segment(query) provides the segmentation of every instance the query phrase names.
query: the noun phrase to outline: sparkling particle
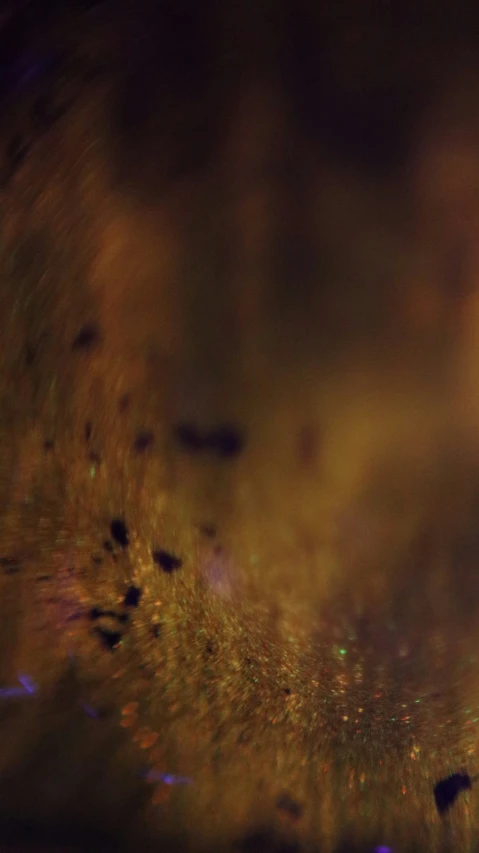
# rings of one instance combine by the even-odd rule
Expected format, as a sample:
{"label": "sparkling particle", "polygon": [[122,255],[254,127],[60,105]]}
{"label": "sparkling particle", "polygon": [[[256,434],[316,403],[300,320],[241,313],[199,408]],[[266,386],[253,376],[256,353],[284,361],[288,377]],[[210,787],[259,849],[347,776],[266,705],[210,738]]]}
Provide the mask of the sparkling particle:
{"label": "sparkling particle", "polygon": [[147,773],[146,777],[147,781],[160,781],[167,785],[182,785],[191,784],[193,780],[191,778],[177,775],[173,774],[168,774],[160,773],[157,771],[152,770]]}

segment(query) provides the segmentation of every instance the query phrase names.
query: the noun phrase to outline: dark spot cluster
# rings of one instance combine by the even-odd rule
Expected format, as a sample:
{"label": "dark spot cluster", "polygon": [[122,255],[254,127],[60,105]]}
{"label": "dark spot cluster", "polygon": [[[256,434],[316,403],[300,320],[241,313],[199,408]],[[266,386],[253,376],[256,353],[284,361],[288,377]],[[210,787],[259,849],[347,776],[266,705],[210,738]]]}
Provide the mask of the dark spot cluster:
{"label": "dark spot cluster", "polygon": [[[138,608],[143,593],[140,587],[131,583],[125,591],[121,610],[104,609],[96,606],[89,611],[89,619],[95,623],[94,630],[104,647],[113,651],[119,644],[123,635],[119,627],[129,622],[128,610]],[[110,523],[110,531],[111,539],[105,539],[103,543],[103,549],[115,559],[115,545],[125,549],[129,546],[129,530],[123,518],[113,518]],[[171,574],[181,568],[183,564],[182,559],[171,552],[164,549],[156,549],[152,551],[153,561],[167,574]],[[92,562],[100,566],[103,562],[103,557],[98,554],[92,554]],[[159,624],[154,624],[151,631],[155,637],[159,637],[161,628]]]}
{"label": "dark spot cluster", "polygon": [[173,431],[175,440],[179,447],[185,452],[192,454],[209,453],[223,459],[236,457],[243,451],[245,444],[245,438],[242,430],[231,424],[223,424],[208,430],[202,430],[194,424],[180,423],[175,426]]}
{"label": "dark spot cluster", "polygon": [[[95,606],[89,612],[89,619],[96,624],[93,629],[103,646],[112,652],[120,643],[123,636],[123,632],[120,626],[125,626],[129,621],[129,613],[124,610],[119,610],[105,609]],[[130,585],[126,590],[123,601],[123,609],[134,608],[139,606],[142,593],[140,588],[134,585]]]}
{"label": "dark spot cluster", "polygon": [[[120,643],[123,636],[121,626],[125,626],[129,621],[128,609],[139,607],[142,591],[138,586],[131,584],[125,592],[122,604],[123,609],[116,610],[102,608],[95,605],[88,613],[90,621],[95,622],[93,630],[98,637],[104,648],[114,651]],[[110,523],[110,532],[113,542],[109,539],[105,539],[103,543],[103,549],[115,559],[115,544],[124,549],[129,546],[129,534],[127,526],[124,520],[120,518],[114,518]],[[103,564],[103,556],[99,554],[93,554],[91,559],[94,564],[99,565]]]}

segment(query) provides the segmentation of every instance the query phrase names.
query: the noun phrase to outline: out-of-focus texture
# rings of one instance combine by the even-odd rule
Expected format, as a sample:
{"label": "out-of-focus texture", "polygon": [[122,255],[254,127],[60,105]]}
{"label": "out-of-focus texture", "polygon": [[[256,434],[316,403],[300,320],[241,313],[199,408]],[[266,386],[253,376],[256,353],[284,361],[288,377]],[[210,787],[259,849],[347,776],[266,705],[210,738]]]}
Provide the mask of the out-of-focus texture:
{"label": "out-of-focus texture", "polygon": [[381,4],[166,2],[77,3],[71,7],[26,2],[3,13],[0,73],[0,495],[1,655],[0,848],[150,850],[298,852],[473,851],[477,845],[479,807],[475,783],[478,714],[479,306],[477,241],[479,224],[479,15],[465,7]]}

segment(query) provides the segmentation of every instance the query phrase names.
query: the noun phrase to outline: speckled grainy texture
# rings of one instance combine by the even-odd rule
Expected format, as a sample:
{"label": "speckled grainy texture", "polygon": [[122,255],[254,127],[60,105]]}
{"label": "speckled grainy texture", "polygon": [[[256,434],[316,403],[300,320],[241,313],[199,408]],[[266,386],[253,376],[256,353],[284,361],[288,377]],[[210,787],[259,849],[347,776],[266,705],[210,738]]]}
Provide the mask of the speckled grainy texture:
{"label": "speckled grainy texture", "polygon": [[[459,8],[454,25],[438,10],[433,23],[417,25],[406,6],[358,12],[299,4],[141,4],[135,9],[125,2],[44,15],[28,3],[14,40],[6,11],[1,106],[0,285],[0,848],[49,849],[360,853],[379,850],[465,853],[477,849],[479,810],[474,782],[479,711],[477,616],[479,426],[477,252],[479,219],[478,68],[473,60],[475,21]],[[433,786],[451,773],[468,773],[474,780],[443,816],[436,809]],[[1,694],[25,673],[34,678],[38,692],[13,697]]]}

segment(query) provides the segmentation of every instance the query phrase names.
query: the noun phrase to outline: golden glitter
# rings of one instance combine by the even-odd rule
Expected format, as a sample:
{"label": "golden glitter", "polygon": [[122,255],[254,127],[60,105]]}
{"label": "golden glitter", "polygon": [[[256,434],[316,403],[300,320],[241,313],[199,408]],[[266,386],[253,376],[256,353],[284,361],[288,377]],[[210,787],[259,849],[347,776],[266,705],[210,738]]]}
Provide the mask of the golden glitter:
{"label": "golden glitter", "polygon": [[126,705],[123,708],[121,712],[122,715],[125,716],[131,715],[136,713],[138,708],[138,702],[131,702]]}

